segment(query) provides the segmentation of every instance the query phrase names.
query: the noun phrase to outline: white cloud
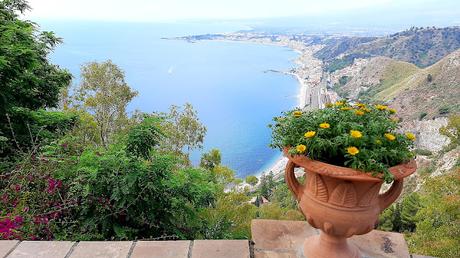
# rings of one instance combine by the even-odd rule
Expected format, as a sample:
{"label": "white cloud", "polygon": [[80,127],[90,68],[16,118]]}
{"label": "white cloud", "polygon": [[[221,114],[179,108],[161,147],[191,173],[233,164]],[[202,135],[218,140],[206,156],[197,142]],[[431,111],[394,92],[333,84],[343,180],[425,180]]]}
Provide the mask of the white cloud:
{"label": "white cloud", "polygon": [[166,21],[185,19],[230,19],[275,17],[305,15],[326,14],[337,12],[351,11],[362,8],[376,8],[396,2],[396,0],[276,0],[231,0],[225,1],[217,0],[96,0],[28,0],[33,9],[26,17],[34,19],[66,19],[89,20],[150,21]]}

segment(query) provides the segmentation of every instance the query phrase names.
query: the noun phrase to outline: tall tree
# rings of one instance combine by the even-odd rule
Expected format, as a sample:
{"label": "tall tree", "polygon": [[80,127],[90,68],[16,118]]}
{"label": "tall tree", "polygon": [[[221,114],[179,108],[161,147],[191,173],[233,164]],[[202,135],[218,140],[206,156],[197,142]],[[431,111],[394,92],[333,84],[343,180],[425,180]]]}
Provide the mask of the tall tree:
{"label": "tall tree", "polygon": [[206,128],[199,120],[197,112],[190,103],[186,103],[183,107],[172,105],[168,113],[162,113],[158,114],[163,120],[163,131],[166,135],[165,140],[162,147],[179,154],[185,151],[187,157],[191,150],[198,148],[202,148],[202,146],[206,132]]}
{"label": "tall tree", "polygon": [[[0,2],[0,135],[10,151],[3,151],[3,155],[11,153],[13,149],[19,149],[23,146],[28,147],[31,143],[31,136],[35,137],[39,130],[33,131],[38,127],[45,130],[50,129],[46,123],[41,124],[36,121],[34,111],[57,106],[60,88],[67,86],[71,79],[70,73],[49,62],[48,54],[62,41],[51,32],[40,31],[35,23],[27,20],[20,20],[19,15],[30,9],[26,0],[5,0]],[[41,112],[40,117],[46,116],[48,114]],[[43,119],[44,123],[49,119]]]}
{"label": "tall tree", "polygon": [[126,127],[128,120],[126,113],[126,108],[129,103],[137,94],[125,81],[125,76],[123,71],[115,64],[110,60],[101,63],[91,62],[81,67],[81,76],[82,80],[77,92],[77,99],[82,102],[82,107],[88,112],[94,115],[95,120],[98,126],[98,130],[101,144],[106,148],[112,136]]}
{"label": "tall tree", "polygon": [[200,162],[200,166],[207,169],[212,170],[221,164],[221,154],[219,150],[217,149],[212,149],[207,153],[203,153]]}

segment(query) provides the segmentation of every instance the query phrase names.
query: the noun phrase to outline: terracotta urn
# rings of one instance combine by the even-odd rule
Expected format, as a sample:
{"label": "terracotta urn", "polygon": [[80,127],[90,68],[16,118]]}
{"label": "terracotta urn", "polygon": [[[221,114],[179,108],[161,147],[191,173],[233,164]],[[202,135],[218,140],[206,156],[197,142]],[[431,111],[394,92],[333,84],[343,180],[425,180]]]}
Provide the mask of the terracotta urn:
{"label": "terracotta urn", "polygon": [[[380,194],[380,189],[384,180],[350,168],[337,166],[318,161],[312,160],[302,155],[291,156],[284,151],[289,160],[286,167],[285,176],[286,182],[298,201],[301,210],[310,225],[321,230],[320,235],[307,238],[304,245],[304,255],[309,258],[361,257],[358,248],[346,240],[351,236],[365,234],[373,230],[377,222],[379,214],[396,200],[402,191],[404,178],[415,172],[416,166],[415,160],[389,168],[390,172],[394,175],[394,182],[387,192]],[[303,185],[295,177],[294,171],[296,167],[304,168],[305,172],[305,181]]]}

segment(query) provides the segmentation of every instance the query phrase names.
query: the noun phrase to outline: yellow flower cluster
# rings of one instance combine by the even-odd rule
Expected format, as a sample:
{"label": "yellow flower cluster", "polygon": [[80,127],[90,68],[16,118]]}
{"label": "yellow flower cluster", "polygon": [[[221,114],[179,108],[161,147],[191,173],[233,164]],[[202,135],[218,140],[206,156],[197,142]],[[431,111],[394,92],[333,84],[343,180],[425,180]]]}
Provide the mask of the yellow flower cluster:
{"label": "yellow flower cluster", "polygon": [[325,129],[330,128],[330,124],[326,122],[322,123],[318,126],[321,128]]}
{"label": "yellow flower cluster", "polygon": [[360,110],[356,110],[355,113],[356,115],[361,116],[365,114],[364,112]]}
{"label": "yellow flower cluster", "polygon": [[386,133],[385,132],[384,137],[390,141],[394,141],[396,139],[395,135],[394,135],[390,133]]}
{"label": "yellow flower cluster", "polygon": [[362,133],[360,131],[356,130],[351,130],[350,132],[350,136],[353,138],[360,138],[362,137]]}
{"label": "yellow flower cluster", "polygon": [[336,101],[335,104],[337,106],[341,106],[345,104],[345,102],[343,101]]}
{"label": "yellow flower cluster", "polygon": [[302,112],[300,111],[294,111],[293,114],[294,118],[295,116],[296,118],[301,116],[302,114]]}
{"label": "yellow flower cluster", "polygon": [[305,153],[307,149],[307,147],[305,145],[301,144],[296,146],[296,151],[299,153]]}
{"label": "yellow flower cluster", "polygon": [[342,107],[341,110],[343,111],[347,111],[353,109],[350,107]]}
{"label": "yellow flower cluster", "polygon": [[374,106],[379,110],[384,110],[388,109],[388,106],[377,104],[379,105]]}
{"label": "yellow flower cluster", "polygon": [[413,141],[417,138],[416,137],[413,133],[407,132],[405,134],[408,139]]}
{"label": "yellow flower cluster", "polygon": [[348,153],[353,156],[359,153],[359,149],[353,146],[349,147],[348,146],[347,151]]}
{"label": "yellow flower cluster", "polygon": [[309,131],[305,133],[304,136],[306,138],[311,138],[315,136],[316,134],[316,132],[314,131]]}

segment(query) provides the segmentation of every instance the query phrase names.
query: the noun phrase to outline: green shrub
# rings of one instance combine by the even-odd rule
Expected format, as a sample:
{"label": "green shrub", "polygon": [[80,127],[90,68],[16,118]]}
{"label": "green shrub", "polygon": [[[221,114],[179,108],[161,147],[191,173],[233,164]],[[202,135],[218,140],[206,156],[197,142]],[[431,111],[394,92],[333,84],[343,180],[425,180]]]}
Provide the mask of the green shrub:
{"label": "green shrub", "polygon": [[412,234],[408,234],[408,242],[411,253],[415,253],[438,257],[459,257],[460,251],[460,238],[458,237],[460,233],[460,180],[458,169],[446,175],[430,178],[426,182],[422,187],[421,202],[421,207],[415,216],[416,224],[416,231]]}
{"label": "green shrub", "polygon": [[429,150],[423,149],[415,149],[415,154],[423,156],[431,156],[432,154],[433,153]]}
{"label": "green shrub", "polygon": [[420,120],[421,120],[427,116],[427,113],[426,112],[422,112],[421,114],[420,112],[419,119]]}
{"label": "green shrub", "polygon": [[449,107],[440,107],[438,111],[440,115],[448,114],[450,111]]}

